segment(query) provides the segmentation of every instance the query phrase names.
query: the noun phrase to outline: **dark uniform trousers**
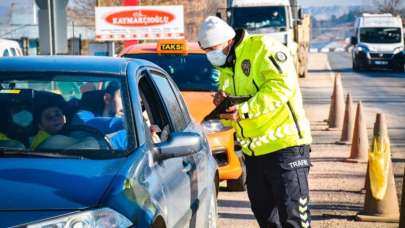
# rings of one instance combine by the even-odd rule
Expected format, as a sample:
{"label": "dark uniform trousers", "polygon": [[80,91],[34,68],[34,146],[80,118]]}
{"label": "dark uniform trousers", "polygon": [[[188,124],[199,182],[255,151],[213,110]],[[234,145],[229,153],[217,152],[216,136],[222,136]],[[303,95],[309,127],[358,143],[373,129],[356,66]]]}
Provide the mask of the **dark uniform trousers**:
{"label": "dark uniform trousers", "polygon": [[261,228],[274,228],[272,227],[283,228],[298,227],[305,228],[310,227],[311,220],[309,206],[308,208],[309,200],[308,175],[310,166],[310,145],[302,145],[288,148],[262,156],[245,156],[247,172],[247,188],[252,210]]}

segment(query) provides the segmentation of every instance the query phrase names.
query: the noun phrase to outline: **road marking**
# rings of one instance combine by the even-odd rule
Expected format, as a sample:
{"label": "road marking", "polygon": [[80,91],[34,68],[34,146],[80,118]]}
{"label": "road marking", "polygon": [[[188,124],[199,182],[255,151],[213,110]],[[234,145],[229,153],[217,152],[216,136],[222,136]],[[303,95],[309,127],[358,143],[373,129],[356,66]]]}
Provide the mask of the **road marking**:
{"label": "road marking", "polygon": [[332,82],[333,84],[334,78],[334,73],[330,64],[329,59],[327,54],[326,57],[326,67],[329,72],[330,79]]}

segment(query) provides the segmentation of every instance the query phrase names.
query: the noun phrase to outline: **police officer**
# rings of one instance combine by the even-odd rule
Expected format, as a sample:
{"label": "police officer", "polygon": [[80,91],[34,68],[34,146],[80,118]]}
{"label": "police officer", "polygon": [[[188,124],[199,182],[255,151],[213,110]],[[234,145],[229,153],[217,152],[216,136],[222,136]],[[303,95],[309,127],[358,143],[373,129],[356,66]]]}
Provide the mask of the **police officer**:
{"label": "police officer", "polygon": [[309,157],[311,138],[309,122],[305,115],[295,67],[286,47],[277,41],[268,36],[262,35],[250,35],[244,30],[235,30],[218,17],[208,16],[200,27],[198,38],[200,47],[205,51],[208,59],[220,72],[218,90],[214,98],[214,102],[217,106],[227,96],[252,96],[248,101],[229,107],[221,117],[225,125],[230,125],[235,129],[237,138],[241,145],[245,158],[247,173],[247,187],[252,209],[260,227],[310,227],[308,176],[310,161]]}

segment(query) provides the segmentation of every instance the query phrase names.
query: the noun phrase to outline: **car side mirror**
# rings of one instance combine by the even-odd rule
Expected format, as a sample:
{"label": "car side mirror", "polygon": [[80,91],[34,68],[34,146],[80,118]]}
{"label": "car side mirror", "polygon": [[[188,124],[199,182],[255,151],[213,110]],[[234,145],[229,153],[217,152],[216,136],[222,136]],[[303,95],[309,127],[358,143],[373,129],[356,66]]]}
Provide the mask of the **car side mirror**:
{"label": "car side mirror", "polygon": [[350,45],[356,45],[358,43],[357,38],[357,37],[352,36],[351,39],[350,43],[352,44]]}
{"label": "car side mirror", "polygon": [[304,9],[300,8],[298,10],[298,21],[300,21],[304,19],[304,15],[303,10]]}
{"label": "car side mirror", "polygon": [[156,144],[156,151],[154,156],[156,161],[161,161],[172,158],[188,156],[197,152],[202,148],[201,136],[195,133],[187,132],[181,133],[171,133],[167,141],[160,143]]}

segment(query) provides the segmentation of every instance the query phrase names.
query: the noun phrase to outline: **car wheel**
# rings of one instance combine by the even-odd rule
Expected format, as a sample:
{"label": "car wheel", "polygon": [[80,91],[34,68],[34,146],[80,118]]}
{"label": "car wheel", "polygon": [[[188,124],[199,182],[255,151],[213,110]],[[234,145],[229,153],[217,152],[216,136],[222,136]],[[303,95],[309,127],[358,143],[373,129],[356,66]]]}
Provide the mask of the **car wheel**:
{"label": "car wheel", "polygon": [[215,187],[214,185],[214,189],[212,191],[209,204],[208,219],[207,218],[208,226],[206,227],[211,228],[216,228],[217,226],[217,219],[218,215],[217,206],[217,197]]}
{"label": "car wheel", "polygon": [[352,68],[354,72],[359,72],[360,71],[359,67],[354,59],[352,63]]}
{"label": "car wheel", "polygon": [[403,65],[399,64],[398,66],[394,68],[394,71],[401,73],[404,73],[405,71],[405,64]]}
{"label": "car wheel", "polygon": [[246,189],[246,167],[244,162],[242,158],[239,158],[240,163],[242,168],[242,173],[240,177],[238,179],[234,180],[228,180],[227,183],[227,190],[232,191],[245,191]]}

